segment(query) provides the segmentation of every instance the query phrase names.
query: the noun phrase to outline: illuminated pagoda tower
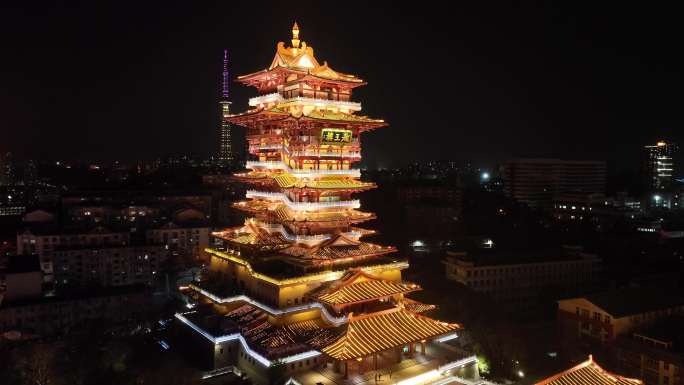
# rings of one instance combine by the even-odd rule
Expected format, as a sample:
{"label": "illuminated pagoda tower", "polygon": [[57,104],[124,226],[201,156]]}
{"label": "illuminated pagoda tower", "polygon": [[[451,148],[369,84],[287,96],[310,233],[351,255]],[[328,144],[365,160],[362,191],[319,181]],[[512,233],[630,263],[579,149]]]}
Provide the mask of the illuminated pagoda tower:
{"label": "illuminated pagoda tower", "polygon": [[229,164],[234,158],[232,148],[232,139],[231,126],[228,119],[230,115],[229,85],[230,79],[228,68],[228,51],[224,49],[221,98],[219,103],[221,107],[221,118],[219,144],[219,148],[218,159],[224,166]]}
{"label": "illuminated pagoda tower", "polygon": [[[421,377],[421,384],[440,380],[456,371],[462,376],[477,377],[477,358],[459,355],[451,361],[444,359],[455,354],[444,346],[455,338],[458,325],[432,319],[422,314],[435,307],[407,298],[407,294],[422,289],[417,284],[403,281],[402,272],[409,264],[395,256],[396,248],[371,243],[364,239],[374,231],[357,227],[375,216],[363,211],[352,194],[376,187],[373,183],[360,181],[360,171],[353,166],[361,157],[360,134],[387,125],[383,120],[357,115],[362,106],[351,99],[352,90],[367,83],[355,76],[338,72],[315,58],[313,48],[299,38],[299,27],[294,23],[290,47],[278,42],[275,57],[267,69],[237,78],[240,83],[255,87],[261,95],[249,100],[250,110],[227,118],[232,123],[246,127],[249,150],[254,159],[245,164],[250,171],[235,175],[238,180],[252,186],[247,192],[248,200],[236,203],[235,207],[251,215],[243,225],[213,233],[210,272],[202,282],[184,287],[191,300],[191,311],[175,316],[191,330],[191,334],[212,346],[214,374],[232,368],[247,374],[255,383],[268,383],[274,367],[279,367],[293,383],[315,384],[320,376],[335,378],[335,383],[346,383],[377,370],[393,370],[395,379]],[[403,359],[414,357],[412,369],[404,373],[400,369]]]}

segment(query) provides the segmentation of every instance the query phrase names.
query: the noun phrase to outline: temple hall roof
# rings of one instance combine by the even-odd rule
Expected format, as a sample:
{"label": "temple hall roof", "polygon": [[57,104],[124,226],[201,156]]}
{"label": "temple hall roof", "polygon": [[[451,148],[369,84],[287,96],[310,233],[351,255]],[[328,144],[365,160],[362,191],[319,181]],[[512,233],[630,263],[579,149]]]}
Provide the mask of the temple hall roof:
{"label": "temple hall roof", "polygon": [[413,291],[420,290],[419,286],[411,283],[397,282],[393,282],[376,278],[360,270],[355,272],[338,284],[330,287],[316,295],[318,301],[332,305],[337,305],[357,303],[387,297],[398,294],[408,293]]}
{"label": "temple hall roof", "polygon": [[349,244],[335,244],[335,242],[339,242],[341,238],[347,238],[342,235],[338,234],[329,241],[324,242],[319,246],[309,248],[298,246],[293,246],[281,251],[282,253],[296,257],[306,259],[331,261],[367,257],[391,253],[396,251],[396,248],[389,246],[382,246],[370,243],[348,240]]}
{"label": "temple hall roof", "polygon": [[416,313],[423,313],[435,309],[437,305],[430,304],[426,304],[422,302],[407,298],[404,298],[403,301],[404,307],[409,311]]}
{"label": "temple hall roof", "polygon": [[297,222],[312,221],[316,222],[337,221],[360,222],[376,218],[374,214],[364,212],[354,209],[348,209],[340,211],[303,212],[297,213],[292,212],[283,205],[275,210],[276,216],[280,219],[288,222],[293,221]]}
{"label": "temple hall roof", "polygon": [[283,173],[273,177],[281,189],[282,188],[303,188],[326,189],[363,189],[375,187],[374,183],[362,182],[354,179],[341,177],[337,176],[311,180],[306,180],[300,179],[289,173]]}
{"label": "temple hall roof", "polygon": [[268,69],[237,77],[239,81],[247,82],[252,79],[261,77],[274,70],[285,69],[320,78],[334,81],[338,81],[350,83],[359,83],[364,84],[363,80],[353,75],[339,72],[334,70],[325,62],[322,64],[316,59],[313,48],[299,39],[299,28],[295,22],[292,31],[292,35],[291,46],[286,47],[284,42],[279,42],[272,62]]}
{"label": "temple hall roof", "polygon": [[536,385],[641,385],[644,383],[640,380],[627,378],[607,372],[596,363],[590,355],[588,360],[572,368],[555,375],[535,384]]}
{"label": "temple hall roof", "polygon": [[350,313],[346,332],[333,343],[321,349],[322,352],[336,360],[349,360],[368,356],[372,354],[426,339],[433,338],[459,329],[459,325],[442,322],[410,312],[402,308],[398,307],[393,309],[357,317]]}
{"label": "temple hall roof", "polygon": [[292,114],[288,108],[284,106],[278,106],[265,109],[253,109],[242,113],[230,115],[228,119],[231,123],[242,125],[248,124],[248,122],[258,120],[264,120],[276,118],[283,120],[289,119],[299,121],[317,121],[326,123],[335,122],[341,122],[367,129],[377,128],[387,126],[387,123],[382,119],[375,119],[362,115],[358,115],[346,113],[326,111],[312,110],[306,114],[300,113],[296,114]]}

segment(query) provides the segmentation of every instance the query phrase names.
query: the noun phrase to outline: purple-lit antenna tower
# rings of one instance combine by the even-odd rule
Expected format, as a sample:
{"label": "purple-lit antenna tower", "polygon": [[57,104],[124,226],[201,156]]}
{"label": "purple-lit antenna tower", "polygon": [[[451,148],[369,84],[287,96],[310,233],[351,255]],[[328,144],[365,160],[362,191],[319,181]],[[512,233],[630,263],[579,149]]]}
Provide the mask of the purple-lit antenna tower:
{"label": "purple-lit antenna tower", "polygon": [[222,97],[227,100],[229,97],[229,83],[228,60],[228,50],[224,49],[223,69],[222,76]]}
{"label": "purple-lit antenna tower", "polygon": [[222,88],[220,104],[222,116],[220,130],[219,152],[218,157],[223,166],[228,166],[233,159],[231,132],[231,126],[227,119],[230,113],[229,88],[228,55],[228,50],[224,49],[223,67],[222,76]]}

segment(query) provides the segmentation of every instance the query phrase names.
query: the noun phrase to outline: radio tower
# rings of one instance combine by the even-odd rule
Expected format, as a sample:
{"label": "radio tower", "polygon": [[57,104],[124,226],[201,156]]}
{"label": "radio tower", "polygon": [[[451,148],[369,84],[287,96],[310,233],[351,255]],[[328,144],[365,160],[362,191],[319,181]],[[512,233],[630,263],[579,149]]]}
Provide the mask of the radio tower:
{"label": "radio tower", "polygon": [[218,159],[223,166],[227,166],[233,160],[231,131],[231,127],[230,123],[227,119],[230,114],[229,87],[228,56],[228,49],[224,49],[223,67],[222,76],[222,89],[220,102],[222,117],[221,115],[220,134]]}

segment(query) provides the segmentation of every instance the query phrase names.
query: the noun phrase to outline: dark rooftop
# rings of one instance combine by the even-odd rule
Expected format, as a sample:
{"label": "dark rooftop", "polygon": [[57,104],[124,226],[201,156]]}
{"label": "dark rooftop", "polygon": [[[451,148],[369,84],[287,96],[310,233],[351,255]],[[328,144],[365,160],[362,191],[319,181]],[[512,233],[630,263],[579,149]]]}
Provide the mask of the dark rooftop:
{"label": "dark rooftop", "polygon": [[582,254],[581,249],[561,248],[552,248],[541,250],[500,250],[495,247],[491,249],[484,248],[476,249],[471,249],[467,251],[461,251],[453,249],[448,252],[446,256],[465,261],[472,262],[477,266],[488,266],[537,263],[581,260],[594,255]]}
{"label": "dark rooftop", "polygon": [[642,329],[635,331],[634,334],[636,334],[661,341],[672,343],[672,350],[679,352],[684,352],[684,316],[678,315],[670,317],[664,318],[656,321],[652,324]]}
{"label": "dark rooftop", "polygon": [[14,255],[9,257],[9,258],[6,270],[6,274],[14,274],[34,272],[40,272],[41,268],[39,259],[39,255]]}
{"label": "dark rooftop", "polygon": [[657,287],[639,287],[635,288],[627,288],[592,294],[584,297],[590,302],[611,314],[614,317],[622,317],[679,306],[684,306],[684,297],[681,292],[677,289]]}
{"label": "dark rooftop", "polygon": [[59,293],[58,296],[24,299],[13,301],[3,301],[2,308],[38,305],[45,303],[64,302],[63,303],[94,298],[111,297],[144,294],[150,293],[150,288],[140,283],[135,285],[131,285],[112,287],[101,287],[77,288]]}

